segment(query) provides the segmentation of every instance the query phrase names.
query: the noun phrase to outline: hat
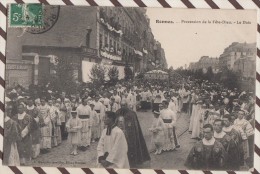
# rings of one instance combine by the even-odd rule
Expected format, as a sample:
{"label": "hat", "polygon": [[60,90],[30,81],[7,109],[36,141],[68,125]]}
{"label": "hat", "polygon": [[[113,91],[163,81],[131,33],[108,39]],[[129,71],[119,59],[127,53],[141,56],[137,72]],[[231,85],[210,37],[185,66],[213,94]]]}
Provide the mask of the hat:
{"label": "hat", "polygon": [[89,105],[95,105],[95,104],[92,100],[91,102],[90,100]]}
{"label": "hat", "polygon": [[24,97],[22,96],[18,96],[18,99],[24,99]]}
{"label": "hat", "polygon": [[210,109],[213,109],[214,107],[211,103],[209,106]]}
{"label": "hat", "polygon": [[11,99],[7,97],[5,97],[5,102],[11,102]]}
{"label": "hat", "polygon": [[14,89],[9,93],[16,93],[18,92]]}
{"label": "hat", "polygon": [[66,99],[65,97],[64,102],[70,102],[70,101],[67,97]]}
{"label": "hat", "polygon": [[198,103],[196,104],[202,104],[204,102],[200,100],[196,102]]}
{"label": "hat", "polygon": [[160,115],[160,112],[156,111],[153,111],[154,114]]}
{"label": "hat", "polygon": [[77,114],[77,111],[76,110],[72,110],[71,113],[72,114]]}

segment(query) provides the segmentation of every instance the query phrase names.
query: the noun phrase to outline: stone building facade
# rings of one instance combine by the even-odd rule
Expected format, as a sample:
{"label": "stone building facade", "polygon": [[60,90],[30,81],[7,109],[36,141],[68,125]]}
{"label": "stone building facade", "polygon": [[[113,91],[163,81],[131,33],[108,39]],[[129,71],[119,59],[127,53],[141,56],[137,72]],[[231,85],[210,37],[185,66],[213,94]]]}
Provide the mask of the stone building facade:
{"label": "stone building facade", "polygon": [[233,43],[226,48],[225,48],[223,53],[220,55],[219,60],[219,65],[221,70],[225,69],[226,68],[233,70],[235,62],[241,58],[245,57],[246,56],[255,56],[256,54],[256,43],[243,43],[233,42]]}
{"label": "stone building facade", "polygon": [[149,67],[154,69],[157,58],[164,66],[168,66],[161,46],[156,58],[154,48],[157,43],[151,31],[149,19],[146,15],[146,10],[143,8],[131,8],[93,7],[73,6],[75,7],[61,6],[59,12],[59,16],[57,21],[51,29],[41,34],[32,34],[28,32],[23,32],[23,30],[18,28],[8,28],[7,37],[7,53],[6,84],[8,88],[16,83],[26,87],[30,84],[40,84],[46,76],[54,73],[52,68],[54,63],[53,61],[55,58],[62,59],[67,59],[71,61],[74,69],[72,72],[76,80],[80,81],[84,80],[83,76],[89,76],[83,73],[82,69],[90,69],[89,64],[97,63],[117,66],[121,69],[127,64],[131,67],[134,72],[139,72]]}
{"label": "stone building facade", "polygon": [[219,70],[219,59],[214,57],[204,56],[202,56],[198,62],[194,62],[190,63],[190,64],[188,69],[194,71],[202,69],[202,70],[204,69],[208,69],[210,67],[212,68],[213,72],[218,72]]}

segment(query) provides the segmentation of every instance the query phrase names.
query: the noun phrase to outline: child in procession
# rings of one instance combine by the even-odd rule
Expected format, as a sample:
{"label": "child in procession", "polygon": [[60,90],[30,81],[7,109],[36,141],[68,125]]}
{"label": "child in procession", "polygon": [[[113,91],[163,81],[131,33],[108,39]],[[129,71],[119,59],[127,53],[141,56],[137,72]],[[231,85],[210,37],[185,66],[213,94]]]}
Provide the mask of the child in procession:
{"label": "child in procession", "polygon": [[71,116],[72,116],[68,121],[66,125],[66,126],[68,133],[68,141],[72,146],[72,150],[70,154],[72,155],[76,155],[78,154],[77,151],[77,145],[79,144],[80,138],[80,130],[82,127],[81,121],[80,120],[77,116],[77,112],[75,111],[71,111]]}
{"label": "child in procession", "polygon": [[160,113],[157,111],[152,112],[154,113],[154,118],[152,123],[152,127],[148,130],[151,131],[152,135],[152,143],[155,145],[156,149],[155,153],[153,153],[157,155],[161,154],[162,150],[163,141],[162,138],[164,137],[163,132],[163,121],[161,117],[159,117]]}

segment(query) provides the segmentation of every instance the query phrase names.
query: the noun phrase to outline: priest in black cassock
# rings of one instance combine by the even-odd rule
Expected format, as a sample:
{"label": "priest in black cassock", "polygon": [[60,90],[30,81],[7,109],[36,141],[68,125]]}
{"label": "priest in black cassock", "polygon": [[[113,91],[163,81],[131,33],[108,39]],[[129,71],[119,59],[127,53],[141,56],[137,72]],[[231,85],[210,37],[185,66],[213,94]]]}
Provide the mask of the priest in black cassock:
{"label": "priest in black cassock", "polygon": [[121,104],[121,108],[116,112],[119,117],[124,117],[124,130],[123,131],[125,134],[128,146],[128,156],[130,167],[131,168],[137,168],[145,162],[150,161],[150,157],[146,144],[136,113],[128,108],[127,107],[126,103],[122,102]]}

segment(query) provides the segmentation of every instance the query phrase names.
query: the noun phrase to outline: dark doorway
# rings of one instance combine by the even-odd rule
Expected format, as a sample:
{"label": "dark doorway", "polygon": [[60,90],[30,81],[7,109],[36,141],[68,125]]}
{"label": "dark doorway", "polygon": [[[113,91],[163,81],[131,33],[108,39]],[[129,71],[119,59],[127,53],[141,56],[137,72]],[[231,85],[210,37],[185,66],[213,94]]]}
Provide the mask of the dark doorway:
{"label": "dark doorway", "polygon": [[47,82],[50,76],[50,59],[45,57],[40,57],[39,59],[38,74],[38,84],[41,85]]}

